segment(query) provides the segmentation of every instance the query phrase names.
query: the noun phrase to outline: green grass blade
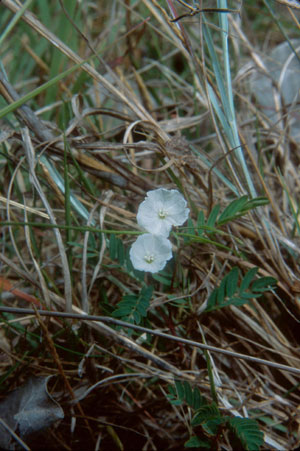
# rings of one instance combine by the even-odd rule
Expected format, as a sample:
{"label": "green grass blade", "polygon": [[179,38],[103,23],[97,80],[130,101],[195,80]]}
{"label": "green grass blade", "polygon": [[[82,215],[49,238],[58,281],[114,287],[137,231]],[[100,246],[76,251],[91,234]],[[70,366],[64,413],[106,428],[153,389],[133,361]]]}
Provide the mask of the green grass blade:
{"label": "green grass blade", "polygon": [[8,35],[13,29],[23,14],[29,7],[32,2],[32,0],[27,0],[21,8],[14,16],[13,18],[4,31],[0,37],[0,49],[4,41]]}
{"label": "green grass blade", "polygon": [[33,90],[27,94],[21,97],[16,101],[1,109],[0,112],[0,119],[5,116],[12,112],[47,89],[53,86],[59,81],[67,76],[83,65],[87,61],[84,61],[73,66],[61,73],[56,76],[50,80]]}

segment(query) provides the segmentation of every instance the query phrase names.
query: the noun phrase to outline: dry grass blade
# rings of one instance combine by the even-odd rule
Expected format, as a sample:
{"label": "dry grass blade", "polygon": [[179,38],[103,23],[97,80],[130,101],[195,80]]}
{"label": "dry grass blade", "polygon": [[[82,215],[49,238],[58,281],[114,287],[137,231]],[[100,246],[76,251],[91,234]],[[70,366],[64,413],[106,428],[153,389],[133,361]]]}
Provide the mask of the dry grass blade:
{"label": "dry grass blade", "polygon": [[[198,5],[181,0],[155,1],[26,2],[2,0],[0,4],[0,166],[1,174],[0,213],[1,228],[0,277],[0,397],[23,384],[29,376],[52,376],[49,390],[64,409],[65,418],[47,431],[23,440],[31,450],[40,450],[40,443],[50,443],[53,449],[171,450],[196,449],[296,449],[298,445],[300,356],[299,339],[300,284],[299,144],[300,140],[299,49],[297,21],[282,6],[274,4],[281,15],[253,2],[244,3],[242,19],[234,11],[241,6],[234,0]],[[173,222],[168,237],[151,234]],[[162,255],[169,257],[162,269],[155,273]],[[170,206],[161,187],[167,190],[174,203]],[[139,262],[135,258],[139,243],[143,243]],[[283,60],[275,53],[284,48]]]}
{"label": "dry grass blade", "polygon": [[[43,25],[39,20],[34,17],[34,15],[26,11],[22,17],[23,20],[39,34],[49,41],[53,45],[66,55],[72,61],[77,64],[83,64],[82,67],[90,76],[100,83],[121,101],[125,104],[139,117],[143,120],[149,120],[152,124],[153,119],[143,107],[135,101],[134,103],[131,102],[129,93],[125,89],[123,84],[122,87],[122,91],[117,89],[103,77],[90,65],[86,63],[64,43],[60,40]],[[3,5],[15,13],[19,11],[20,7],[13,0],[3,0]],[[121,92],[125,90],[125,93]]]}
{"label": "dry grass blade", "polygon": [[[52,224],[56,225],[56,220],[47,198],[45,196],[39,181],[36,175],[35,169],[36,163],[34,150],[32,144],[28,130],[26,128],[21,130],[23,140],[31,177],[32,183],[41,199],[46,210],[50,218]],[[72,292],[71,281],[68,263],[63,242],[61,236],[59,229],[54,229],[54,233],[57,241],[58,248],[60,255],[62,263],[62,267],[64,275],[64,287],[65,299],[66,303],[65,308],[68,311],[70,311],[72,307]],[[46,306],[50,307],[50,299],[44,285],[42,276],[39,281],[42,283],[42,289],[45,296],[45,299],[44,299]],[[39,269],[38,271],[39,275],[41,276]],[[38,267],[36,264],[36,270]]]}

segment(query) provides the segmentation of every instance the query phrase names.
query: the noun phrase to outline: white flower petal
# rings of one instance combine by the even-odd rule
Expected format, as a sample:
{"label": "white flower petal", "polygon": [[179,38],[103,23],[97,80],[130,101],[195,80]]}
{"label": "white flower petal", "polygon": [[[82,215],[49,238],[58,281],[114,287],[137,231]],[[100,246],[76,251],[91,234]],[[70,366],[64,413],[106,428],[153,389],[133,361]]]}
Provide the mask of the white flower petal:
{"label": "white flower petal", "polygon": [[159,218],[159,213],[160,209],[158,208],[146,199],[140,204],[137,215],[137,220],[138,224],[148,232],[157,235],[161,235],[166,237],[169,235],[172,225],[170,222]]}
{"label": "white flower petal", "polygon": [[168,236],[173,225],[182,225],[187,219],[189,214],[189,210],[186,206],[187,204],[183,196],[176,190],[169,190],[162,188],[155,190],[149,191],[145,200],[140,204],[137,215],[137,221],[140,226],[150,233],[167,237]]}
{"label": "white flower petal", "polygon": [[146,234],[140,235],[137,239],[132,245],[129,252],[130,258],[134,268],[139,270],[148,272],[155,273],[163,269],[168,260],[172,259],[172,244],[167,238],[160,236],[150,234]]}

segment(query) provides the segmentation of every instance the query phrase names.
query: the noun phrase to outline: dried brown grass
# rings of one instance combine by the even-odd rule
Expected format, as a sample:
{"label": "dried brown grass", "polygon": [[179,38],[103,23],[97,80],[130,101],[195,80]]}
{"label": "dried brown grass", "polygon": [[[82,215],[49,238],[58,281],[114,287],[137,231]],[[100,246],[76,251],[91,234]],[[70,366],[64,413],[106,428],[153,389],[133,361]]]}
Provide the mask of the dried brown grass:
{"label": "dried brown grass", "polygon": [[[52,111],[51,120],[46,122],[39,119],[39,111],[22,106],[15,110],[20,126],[7,126],[1,130],[1,143],[7,150],[0,201],[2,222],[47,221],[53,226],[66,224],[66,202],[46,164],[36,158],[44,155],[62,175],[67,160],[73,192],[91,215],[85,222],[73,208],[69,220],[82,229],[72,233],[80,246],[69,250],[67,230],[8,226],[2,227],[1,280],[3,305],[27,307],[33,304],[55,310],[109,316],[125,293],[139,291],[140,283],[118,267],[110,257],[104,232],[95,233],[95,228],[117,230],[127,248],[133,240],[128,231],[136,231],[135,210],[148,190],[159,186],[174,187],[177,179],[190,203],[193,216],[201,209],[206,216],[215,204],[227,205],[233,197],[230,190],[205,163],[206,158],[243,194],[246,186],[234,153],[230,151],[207,98],[206,81],[211,78],[209,62],[202,59],[205,51],[199,31],[199,17],[193,17],[194,23],[170,23],[169,12],[158,1],[143,0],[140,5],[130,6],[130,1],[116,2],[114,14],[110,6],[94,1],[86,12],[86,28],[82,30],[80,50],[76,52],[27,11],[21,18],[33,32],[68,57],[69,64],[83,63],[78,70],[58,83],[57,97],[50,106],[43,104],[44,92],[35,99],[40,108]],[[296,434],[299,427],[299,374],[234,357],[237,352],[300,370],[299,340],[299,236],[295,229],[290,204],[297,209],[299,194],[299,145],[286,135],[270,134],[270,125],[253,105],[244,81],[249,65],[261,64],[262,59],[252,38],[248,22],[246,31],[238,17],[232,15],[230,19],[234,58],[243,77],[237,78],[234,87],[239,96],[238,112],[239,132],[256,190],[270,200],[270,204],[224,227],[226,234],[216,236],[218,242],[231,248],[231,253],[206,244],[181,246],[170,287],[146,277],[155,287],[147,321],[151,329],[231,351],[232,356],[209,351],[221,411],[259,418],[267,449],[292,449],[299,443]],[[188,436],[190,412],[170,405],[165,396],[166,386],[175,379],[188,380],[210,399],[210,387],[204,355],[200,349],[157,337],[145,342],[100,322],[83,322],[25,315],[5,318],[1,330],[3,396],[8,388],[18,387],[29,375],[60,374],[52,388],[62,393],[59,400],[65,411],[65,419],[48,433],[47,449],[158,449],[181,449]],[[276,277],[279,289],[268,294],[264,303],[253,300],[252,306],[232,307],[206,314],[202,311],[210,292],[233,266],[238,266],[242,273],[255,266],[259,266],[259,275]],[[48,62],[40,59],[26,43],[24,50],[35,62],[36,80],[27,80],[37,87],[40,82],[40,72],[49,73]],[[1,75],[0,93],[8,104],[18,99],[18,89]],[[71,109],[64,131],[56,120],[62,107],[61,95],[66,96]],[[109,35],[108,23],[119,30],[110,46],[88,62],[83,62],[102,46]],[[157,60],[149,55],[151,39],[161,41],[165,59]],[[1,0],[0,11],[17,12],[20,6],[11,0]],[[79,93],[73,94],[72,89],[80,72],[89,75]],[[98,248],[93,260],[89,259],[89,236],[94,235]],[[30,334],[41,337],[40,343],[28,350]],[[4,64],[9,65],[12,49],[5,52]],[[228,437],[223,437],[223,449],[231,449]],[[187,301],[178,307],[170,297]],[[22,93],[30,89],[23,79]],[[80,167],[82,178],[72,169]],[[93,191],[85,182],[91,180]],[[262,135],[261,144],[255,139]],[[72,398],[80,401],[73,405]]]}

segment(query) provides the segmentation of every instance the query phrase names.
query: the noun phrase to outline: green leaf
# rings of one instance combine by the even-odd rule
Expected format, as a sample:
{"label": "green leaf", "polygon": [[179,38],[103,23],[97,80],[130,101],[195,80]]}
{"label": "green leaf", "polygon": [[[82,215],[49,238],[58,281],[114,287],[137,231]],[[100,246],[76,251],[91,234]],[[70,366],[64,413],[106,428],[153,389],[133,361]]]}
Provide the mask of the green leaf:
{"label": "green leaf", "polygon": [[4,117],[26,103],[31,99],[39,95],[44,91],[53,86],[59,81],[65,77],[69,75],[81,66],[87,62],[83,61],[79,63],[60,73],[45,83],[32,90],[22,97],[19,98],[5,107],[0,110],[0,118]]}
{"label": "green leaf", "polygon": [[185,228],[186,231],[191,234],[195,234],[195,230],[193,222],[191,218],[188,218],[187,225]]}
{"label": "green leaf", "polygon": [[122,240],[112,233],[110,236],[109,241],[109,252],[110,258],[113,260],[117,260],[121,266],[122,265],[123,265],[126,259],[126,253]]}
{"label": "green leaf", "polygon": [[217,294],[218,290],[216,289],[214,289],[210,295],[208,299],[206,309],[204,310],[209,311],[214,310],[217,303]]}
{"label": "green leaf", "polygon": [[253,292],[257,292],[262,293],[268,290],[273,286],[275,285],[277,281],[274,278],[270,277],[265,277],[258,279],[253,282],[252,287],[251,287]]}
{"label": "green leaf", "polygon": [[117,246],[117,258],[121,266],[122,265],[123,265],[125,261],[125,257],[126,253],[122,240],[120,238],[116,238]]}
{"label": "green leaf", "polygon": [[208,434],[214,436],[217,434],[218,434],[220,427],[224,422],[224,418],[223,417],[219,417],[219,418],[212,419],[202,424],[202,429]]}
{"label": "green leaf", "polygon": [[239,270],[235,266],[221,281],[219,287],[215,288],[208,299],[205,311],[210,311],[222,308],[231,305],[240,306],[246,303],[249,303],[250,299],[258,298],[266,291],[267,291],[276,284],[276,279],[269,277],[263,277],[253,281],[254,278],[258,271],[258,268],[251,268],[246,274],[239,285]]}
{"label": "green leaf", "polygon": [[178,397],[180,400],[184,400],[184,396],[185,392],[184,391],[184,387],[182,383],[180,381],[176,380],[175,379],[175,384]]}
{"label": "green leaf", "polygon": [[260,196],[262,197],[258,197],[248,200],[247,204],[245,206],[246,210],[243,210],[243,213],[252,209],[269,204],[269,202],[268,198],[264,197]]}
{"label": "green leaf", "polygon": [[133,319],[135,324],[139,324],[141,321],[141,316],[138,311],[133,311],[132,313]]}
{"label": "green leaf", "polygon": [[117,246],[116,242],[116,238],[115,234],[111,234],[109,240],[109,254],[111,259],[114,260],[116,259],[117,253],[117,249],[116,251]]}
{"label": "green leaf", "polygon": [[257,267],[253,267],[247,272],[243,279],[241,283],[240,289],[240,293],[245,292],[248,288],[258,271],[258,269]]}
{"label": "green leaf", "polygon": [[189,406],[193,406],[193,391],[190,385],[187,381],[184,381],[184,393],[185,399],[187,403]]}
{"label": "green leaf", "polygon": [[130,314],[131,310],[131,307],[127,305],[123,306],[122,307],[119,303],[119,306],[117,310],[113,312],[113,316],[117,318],[123,318]]}
{"label": "green leaf", "polygon": [[151,285],[149,286],[144,286],[141,291],[141,296],[146,300],[150,301],[150,300],[152,296],[153,291],[153,287]]}
{"label": "green leaf", "polygon": [[112,314],[113,317],[121,318],[125,321],[128,321],[136,324],[140,324],[143,318],[147,318],[147,312],[150,302],[152,296],[153,288],[152,286],[146,287],[144,286],[141,291],[138,295],[131,294],[125,295],[119,303],[118,302],[117,308]]}
{"label": "green leaf", "polygon": [[198,213],[197,222],[197,230],[199,235],[203,234],[204,230],[203,231],[203,227],[205,224],[205,218],[204,213],[201,209]]}
{"label": "green leaf", "polygon": [[220,285],[217,291],[217,304],[221,305],[224,301],[225,295],[225,288],[228,277],[229,276],[225,276],[221,281]]}
{"label": "green leaf", "polygon": [[209,227],[214,227],[216,222],[216,220],[220,210],[220,205],[215,205],[217,206],[214,206],[207,220],[207,224],[205,224]]}
{"label": "green leaf", "polygon": [[281,424],[278,424],[277,421],[270,417],[264,416],[259,416],[258,418],[260,422],[262,422],[266,424],[267,426],[277,430],[286,434],[288,433],[288,427]]}
{"label": "green leaf", "polygon": [[192,406],[194,410],[195,410],[199,409],[202,405],[206,403],[205,398],[201,395],[199,390],[198,387],[195,387],[194,389],[193,398],[193,402]]}
{"label": "green leaf", "polygon": [[170,276],[170,278],[165,277],[170,275],[165,273],[164,274],[164,275],[156,273],[155,272],[152,276],[153,279],[161,283],[166,286],[171,286],[172,282],[172,276]]}
{"label": "green leaf", "polygon": [[269,203],[268,199],[264,197],[259,197],[252,199],[248,200],[248,196],[246,195],[232,201],[225,209],[218,218],[217,223],[218,226],[224,225],[226,223],[246,214],[249,211],[260,206],[265,205]]}
{"label": "green leaf", "polygon": [[218,225],[222,225],[230,220],[235,217],[236,214],[241,211],[247,202],[248,198],[248,196],[246,195],[232,201],[225,209],[219,217],[217,223]]}
{"label": "green leaf", "polygon": [[211,444],[207,441],[201,440],[196,436],[191,436],[188,441],[185,442],[184,447],[187,448],[205,448],[209,449],[211,448]]}
{"label": "green leaf", "polygon": [[182,401],[177,397],[177,393],[176,389],[172,385],[168,385],[168,388],[169,394],[167,394],[167,398],[172,405],[181,405],[182,403]]}
{"label": "green leaf", "polygon": [[220,414],[217,406],[214,402],[210,404],[204,405],[197,410],[191,422],[191,425],[195,427],[204,423],[206,423],[211,420],[215,420],[220,418]]}
{"label": "green leaf", "polygon": [[184,242],[185,244],[189,244],[192,241],[193,237],[198,236],[197,232],[195,230],[194,224],[191,218],[188,218],[187,222],[187,226],[185,226],[183,230],[188,235],[184,236]]}
{"label": "green leaf", "polygon": [[255,420],[247,418],[237,417],[233,417],[235,418],[230,418],[228,422],[230,427],[233,431],[242,444],[245,450],[254,451],[259,451],[260,447],[264,442],[263,436],[263,432],[259,430],[258,424]]}
{"label": "green leaf", "polygon": [[194,409],[198,409],[202,406],[207,404],[206,400],[200,393],[199,389],[196,386],[193,390],[191,386],[187,381],[182,382],[178,380],[175,380],[176,391],[172,386],[168,386],[169,392],[171,394],[167,395],[167,396],[171,403],[178,405],[186,402],[190,407]]}
{"label": "green leaf", "polygon": [[[250,302],[248,300],[246,297],[235,297],[232,299],[230,299],[221,306],[224,307],[228,306],[233,305],[237,307],[241,306]],[[253,298],[253,295],[251,295],[251,298]]]}
{"label": "green leaf", "polygon": [[227,279],[226,280],[226,296],[231,297],[236,293],[238,285],[239,273],[239,271],[237,267],[234,267],[228,275]]}

